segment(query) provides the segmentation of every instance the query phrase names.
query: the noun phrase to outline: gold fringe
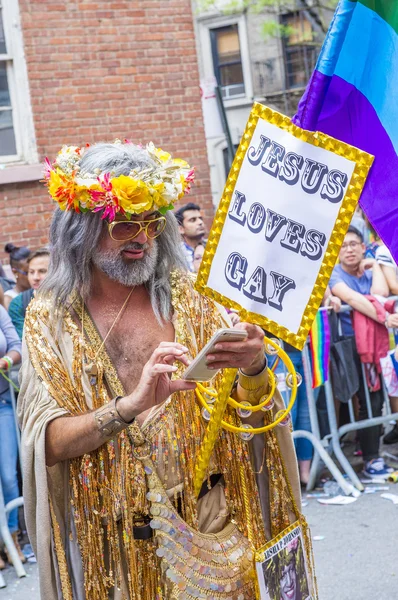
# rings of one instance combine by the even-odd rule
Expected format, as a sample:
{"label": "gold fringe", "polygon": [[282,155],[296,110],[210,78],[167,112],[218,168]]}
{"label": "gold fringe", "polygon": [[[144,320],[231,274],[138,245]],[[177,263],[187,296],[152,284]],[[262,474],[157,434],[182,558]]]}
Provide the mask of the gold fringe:
{"label": "gold fringe", "polygon": [[59,525],[56,517],[51,498],[49,496],[49,504],[55,550],[57,558],[59,575],[60,579],[62,592],[63,596],[63,600],[73,600],[72,588],[67,565],[66,557]]}
{"label": "gold fringe", "polygon": [[[84,568],[86,596],[92,600],[107,600],[110,588],[126,585],[131,600],[170,600],[155,552],[154,541],[134,541],[133,524],[149,514],[145,476],[142,463],[133,456],[126,432],[121,432],[117,437],[90,454],[70,461],[70,486],[76,530]],[[72,415],[84,414],[89,408],[84,394],[82,365],[92,360],[101,345],[101,339],[89,315],[85,318],[85,340],[70,313],[65,313],[63,320],[64,332],[70,335],[73,342],[72,377],[63,364],[61,350],[43,336],[42,325],[49,326],[49,308],[43,301],[35,300],[28,310],[25,324],[27,342],[33,366],[52,397]],[[200,451],[205,431],[200,409],[193,391],[176,393],[165,405],[159,418],[147,427],[146,436],[152,446],[152,459],[156,463],[158,451],[168,461],[170,452],[175,459],[183,492],[174,498],[174,505],[180,504],[184,520],[194,529],[198,526],[197,503],[194,481],[194,466]],[[227,506],[240,531],[260,548],[266,542],[259,495],[248,446],[238,435],[222,430],[215,446],[211,466],[205,476],[214,472],[223,473]],[[194,357],[216,330],[223,326],[222,319],[212,301],[195,293],[190,279],[179,273],[171,276],[176,339],[187,347]],[[287,484],[275,432],[267,432],[265,458],[269,476],[272,535],[278,533],[289,525],[289,509],[293,509],[291,491]],[[105,380],[112,395],[124,395],[124,390],[104,346],[97,356],[98,380],[92,387],[93,409],[109,401]],[[232,424],[239,424],[235,410],[228,407],[223,417]],[[82,302],[77,299],[72,306],[78,318],[81,314]],[[221,375],[214,379],[215,389],[220,385]],[[162,446],[158,449],[156,441],[162,438]]]}

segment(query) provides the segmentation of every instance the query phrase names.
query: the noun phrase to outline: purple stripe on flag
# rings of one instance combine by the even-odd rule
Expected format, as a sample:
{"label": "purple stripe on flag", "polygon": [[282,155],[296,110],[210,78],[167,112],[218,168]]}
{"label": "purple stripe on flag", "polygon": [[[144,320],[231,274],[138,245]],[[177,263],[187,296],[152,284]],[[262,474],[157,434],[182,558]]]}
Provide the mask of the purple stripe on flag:
{"label": "purple stripe on flag", "polygon": [[317,126],[319,116],[322,110],[322,106],[330,84],[332,80],[332,76],[327,76],[316,70],[314,70],[310,80],[302,97],[299,102],[297,114],[293,117],[292,121],[299,127],[312,131],[319,130],[318,125]]}
{"label": "purple stripe on flag", "polygon": [[398,157],[391,142],[372,105],[355,87],[335,75],[330,77],[314,71],[306,93],[300,103],[298,113],[294,119],[295,123],[306,129],[320,131],[355,146],[376,156],[361,197],[360,203],[369,219],[383,241],[389,248],[398,264],[398,237],[395,233],[398,229],[398,211],[396,207],[398,200]]}

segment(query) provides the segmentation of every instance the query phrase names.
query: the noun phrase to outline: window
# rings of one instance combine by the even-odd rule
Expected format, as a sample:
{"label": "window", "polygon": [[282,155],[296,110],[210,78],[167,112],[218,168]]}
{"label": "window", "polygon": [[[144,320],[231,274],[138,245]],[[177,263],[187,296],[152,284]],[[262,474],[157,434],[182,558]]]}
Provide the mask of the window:
{"label": "window", "polygon": [[238,25],[234,24],[214,29],[211,29],[211,37],[213,60],[214,70],[217,81],[222,91],[222,95],[224,99],[230,99],[245,94],[245,88],[240,47]]}
{"label": "window", "polygon": [[16,155],[17,153],[12,111],[8,78],[8,73],[10,65],[10,59],[7,53],[6,41],[5,39],[3,21],[3,10],[0,3],[0,157]]}
{"label": "window", "polygon": [[[0,164],[18,163],[20,167],[23,164],[34,164],[38,162],[34,128],[29,89],[27,69],[25,59],[18,0],[0,0]],[[26,172],[23,176],[27,176]]]}
{"label": "window", "polygon": [[314,41],[314,36],[312,26],[310,22],[305,16],[302,11],[287,14],[281,16],[281,24],[286,28],[286,34],[283,39],[285,67],[286,87],[288,89],[305,86],[307,83],[315,66],[317,54],[317,45]]}

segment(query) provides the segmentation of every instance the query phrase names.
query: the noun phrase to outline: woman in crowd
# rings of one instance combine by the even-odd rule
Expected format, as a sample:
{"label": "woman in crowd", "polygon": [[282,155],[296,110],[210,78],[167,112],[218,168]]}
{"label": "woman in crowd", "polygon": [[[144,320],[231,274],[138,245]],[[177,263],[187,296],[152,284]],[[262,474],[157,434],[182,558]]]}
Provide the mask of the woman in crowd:
{"label": "woman in crowd", "polygon": [[193,258],[193,265],[194,271],[196,274],[199,270],[205,249],[205,244],[201,242],[196,246],[196,247],[194,251]]}
{"label": "woman in crowd", "polygon": [[28,281],[31,288],[21,293],[10,302],[9,309],[9,314],[19,336],[22,339],[25,316],[27,307],[35,292],[45,278],[47,274],[49,263],[49,252],[46,248],[32,253],[27,260],[28,266]]}
{"label": "woman in crowd", "polygon": [[12,300],[12,299],[30,288],[30,285],[28,279],[28,263],[27,261],[31,253],[28,247],[20,247],[16,246],[11,243],[5,245],[5,250],[10,256],[10,265],[16,281],[16,285],[12,288],[4,292],[4,305],[7,310]]}
{"label": "woman in crowd", "polygon": [[[0,374],[0,477],[4,498],[6,504],[20,495],[17,474],[18,445],[12,404],[8,381]],[[7,312],[4,307],[0,305],[0,368],[2,372],[6,372],[15,364],[21,361],[21,342]],[[8,525],[16,546],[19,555],[22,562],[27,561],[22,553],[18,543],[18,508],[10,512],[8,519]],[[6,565],[0,556],[0,569],[4,569]]]}

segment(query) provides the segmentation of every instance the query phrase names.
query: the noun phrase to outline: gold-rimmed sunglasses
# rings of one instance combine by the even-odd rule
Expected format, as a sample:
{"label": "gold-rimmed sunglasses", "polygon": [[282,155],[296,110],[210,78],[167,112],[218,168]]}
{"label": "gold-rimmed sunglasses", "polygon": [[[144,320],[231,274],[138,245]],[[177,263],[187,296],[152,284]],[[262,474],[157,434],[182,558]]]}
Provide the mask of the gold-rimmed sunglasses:
{"label": "gold-rimmed sunglasses", "polygon": [[115,221],[112,223],[108,224],[108,230],[111,238],[116,241],[126,241],[136,238],[143,230],[149,239],[154,239],[162,233],[166,225],[166,217],[159,217],[154,219],[145,221]]}

